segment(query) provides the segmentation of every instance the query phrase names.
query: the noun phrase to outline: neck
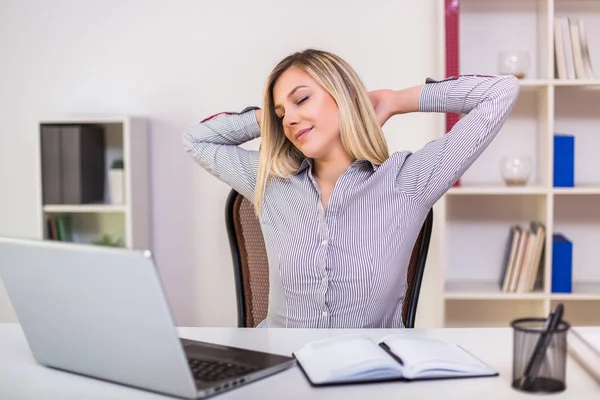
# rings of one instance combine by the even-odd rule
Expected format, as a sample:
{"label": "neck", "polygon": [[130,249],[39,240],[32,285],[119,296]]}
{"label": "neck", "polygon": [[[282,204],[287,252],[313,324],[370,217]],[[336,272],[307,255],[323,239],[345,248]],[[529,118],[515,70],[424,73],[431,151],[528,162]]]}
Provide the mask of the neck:
{"label": "neck", "polygon": [[335,184],[340,176],[344,173],[353,162],[353,160],[349,154],[342,148],[337,151],[332,151],[326,158],[314,159],[314,174],[320,181],[332,184]]}

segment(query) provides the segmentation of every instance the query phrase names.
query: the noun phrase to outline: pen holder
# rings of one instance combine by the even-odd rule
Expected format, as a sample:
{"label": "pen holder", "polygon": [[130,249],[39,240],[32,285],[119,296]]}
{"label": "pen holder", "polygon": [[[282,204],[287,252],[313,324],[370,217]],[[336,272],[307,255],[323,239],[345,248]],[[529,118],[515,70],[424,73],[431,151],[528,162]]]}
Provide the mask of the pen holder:
{"label": "pen holder", "polygon": [[555,331],[549,333],[545,330],[546,318],[524,318],[515,320],[511,324],[513,331],[513,377],[512,387],[525,392],[552,393],[563,391],[566,387],[567,336],[570,325],[565,321],[561,321]]}

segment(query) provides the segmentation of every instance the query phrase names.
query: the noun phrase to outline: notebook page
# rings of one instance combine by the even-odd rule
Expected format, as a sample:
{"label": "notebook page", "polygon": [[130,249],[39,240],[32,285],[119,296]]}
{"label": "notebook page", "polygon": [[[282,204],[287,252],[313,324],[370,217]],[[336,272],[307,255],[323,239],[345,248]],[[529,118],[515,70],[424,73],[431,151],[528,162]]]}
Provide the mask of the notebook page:
{"label": "notebook page", "polygon": [[571,329],[574,331],[568,336],[568,351],[579,364],[595,379],[600,383],[600,328],[596,327],[575,327]]}
{"label": "notebook page", "polygon": [[390,349],[395,354],[403,361],[406,370],[405,375],[410,378],[419,377],[438,377],[458,375],[468,375],[486,373],[495,373],[489,367],[455,344],[448,343],[434,338],[412,336],[406,337],[399,335],[386,337],[382,340]]}
{"label": "notebook page", "polygon": [[583,332],[583,337],[600,355],[600,331],[596,333],[587,333],[584,329]]}
{"label": "notebook page", "polygon": [[311,343],[305,346],[294,354],[313,383],[320,383],[360,378],[364,373],[364,377],[379,378],[397,376],[401,376],[401,366],[373,341],[368,338],[355,335],[345,335]]}

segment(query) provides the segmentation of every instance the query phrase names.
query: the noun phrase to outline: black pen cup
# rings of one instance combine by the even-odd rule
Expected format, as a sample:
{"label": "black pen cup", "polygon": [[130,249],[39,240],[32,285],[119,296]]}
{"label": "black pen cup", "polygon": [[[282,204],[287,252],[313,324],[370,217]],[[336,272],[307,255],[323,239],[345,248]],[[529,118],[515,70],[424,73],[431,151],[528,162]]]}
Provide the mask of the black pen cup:
{"label": "black pen cup", "polygon": [[[510,324],[513,329],[513,364],[512,387],[520,391],[540,393],[553,393],[562,391],[566,389],[567,336],[570,326],[567,321],[561,321],[553,332],[548,333],[546,329],[546,318],[523,318],[515,320]],[[536,362],[532,363],[533,353],[537,354]]]}

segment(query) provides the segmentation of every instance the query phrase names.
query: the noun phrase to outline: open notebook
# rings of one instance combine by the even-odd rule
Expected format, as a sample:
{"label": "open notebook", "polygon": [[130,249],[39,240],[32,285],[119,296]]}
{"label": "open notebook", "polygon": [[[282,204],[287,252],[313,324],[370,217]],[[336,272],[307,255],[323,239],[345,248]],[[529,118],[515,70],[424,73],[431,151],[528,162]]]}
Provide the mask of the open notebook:
{"label": "open notebook", "polygon": [[457,345],[424,336],[400,334],[385,336],[378,344],[367,337],[354,334],[326,339],[308,344],[293,354],[310,383],[316,386],[336,384],[398,380],[442,379],[472,377],[497,376],[498,372],[488,366]]}
{"label": "open notebook", "polygon": [[572,327],[568,337],[568,350],[570,355],[600,384],[600,327]]}

